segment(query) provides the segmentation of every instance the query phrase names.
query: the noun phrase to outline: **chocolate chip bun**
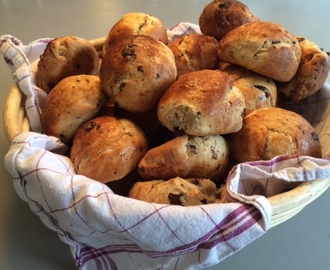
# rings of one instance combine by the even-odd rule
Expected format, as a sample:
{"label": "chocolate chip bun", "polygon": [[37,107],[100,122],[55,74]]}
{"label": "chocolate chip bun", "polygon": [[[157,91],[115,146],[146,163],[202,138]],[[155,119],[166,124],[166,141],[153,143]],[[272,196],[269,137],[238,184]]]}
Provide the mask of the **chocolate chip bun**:
{"label": "chocolate chip bun", "polygon": [[248,69],[278,81],[285,82],[291,80],[296,73],[301,59],[301,49],[297,38],[291,34],[284,28],[281,25],[270,22],[260,21],[256,21],[251,23],[247,23],[236,28],[231,31],[222,38],[219,43],[219,47],[218,56],[219,60],[242,66]]}
{"label": "chocolate chip bun", "polygon": [[100,70],[100,77],[102,86],[107,95],[115,100],[120,107],[132,112],[146,112],[156,107],[160,98],[168,87],[176,80],[177,72],[175,61],[172,51],[163,43],[148,36],[140,35],[135,35],[123,38],[111,44],[103,58]]}
{"label": "chocolate chip bun", "polygon": [[81,126],[75,134],[70,154],[70,157],[77,173],[101,182],[105,183],[121,179],[134,170],[140,160],[146,152],[148,147],[146,137],[139,127],[131,121],[126,119],[120,119],[110,116],[100,116],[92,119]]}
{"label": "chocolate chip bun", "polygon": [[80,125],[94,117],[102,108],[107,101],[107,97],[101,88],[99,76],[93,75],[76,75],[67,77],[60,81],[46,97],[44,105],[42,109],[41,118],[41,122],[44,134],[58,137],[64,143],[70,143],[72,140],[75,133]]}
{"label": "chocolate chip bun", "polygon": [[238,131],[242,126],[245,104],[244,97],[238,88],[233,85],[233,82],[228,75],[218,70],[202,70],[188,73],[181,75],[176,82],[171,85],[161,98],[158,105],[157,114],[160,122],[171,131],[190,135],[201,136],[217,135],[230,133]]}
{"label": "chocolate chip bun", "polygon": [[146,35],[151,37],[168,45],[168,39],[166,29],[160,19],[145,13],[137,12],[132,12],[126,14],[115,24],[113,26],[106,37],[103,47],[103,55],[106,52],[110,44],[114,42],[115,40],[124,38],[125,37],[133,35]]}
{"label": "chocolate chip bun", "polygon": [[188,72],[206,69],[212,69],[216,68],[218,61],[217,55],[218,49],[218,41],[212,37],[204,35],[196,34],[188,34],[190,35],[180,37],[171,42],[168,46],[172,51],[174,55],[177,68],[178,76]]}
{"label": "chocolate chip bun", "polygon": [[236,133],[232,134],[230,139],[231,153],[233,158],[238,162],[265,160],[269,160],[279,155],[306,155],[320,158],[322,154],[320,142],[317,134],[309,122],[300,115],[291,111],[275,107],[269,107],[256,110],[245,117],[242,129]]}
{"label": "chocolate chip bun", "polygon": [[221,193],[214,183],[208,179],[193,178],[185,179],[179,177],[175,177],[166,181],[162,180],[155,180],[135,183],[130,191],[128,197],[148,202],[164,204],[168,204],[185,206],[204,205],[202,204],[219,203],[225,199],[221,197]]}
{"label": "chocolate chip bun", "polygon": [[255,110],[266,107],[272,107],[276,106],[277,100],[277,87],[275,81],[267,77],[251,71],[239,66],[230,64],[223,64],[219,66],[219,69],[226,73],[232,78],[234,82],[234,86],[240,89],[245,99],[245,115],[246,115]]}
{"label": "chocolate chip bun", "polygon": [[278,83],[278,89],[288,97],[292,100],[297,102],[312,95],[322,88],[323,84],[325,83],[329,73],[330,65],[330,59],[329,54],[322,50],[318,45],[311,41],[302,37],[297,37],[300,46],[302,51],[301,61],[299,65],[298,69],[294,77],[289,82],[283,83]]}
{"label": "chocolate chip bun", "polygon": [[141,177],[146,180],[159,179],[168,179],[178,176],[184,178],[189,178],[193,177],[210,179],[216,182],[220,182],[220,180],[224,180],[229,166],[229,146],[225,139],[220,135],[208,136],[200,137],[183,135],[172,139],[157,147],[150,149],[140,161],[138,165],[138,172]]}
{"label": "chocolate chip bun", "polygon": [[208,35],[213,37],[217,39],[218,41],[229,32],[235,28],[243,24],[259,20],[257,16],[254,15],[246,5],[241,2],[237,1],[232,1],[214,0],[205,6],[199,18],[199,24],[201,31],[204,35]]}
{"label": "chocolate chip bun", "polygon": [[89,41],[79,37],[73,36],[65,36],[61,37],[58,37],[48,43],[38,63],[38,67],[36,75],[36,84],[48,94],[56,84],[61,80],[69,76],[82,74],[93,75],[98,75],[99,69],[99,59],[97,51]]}

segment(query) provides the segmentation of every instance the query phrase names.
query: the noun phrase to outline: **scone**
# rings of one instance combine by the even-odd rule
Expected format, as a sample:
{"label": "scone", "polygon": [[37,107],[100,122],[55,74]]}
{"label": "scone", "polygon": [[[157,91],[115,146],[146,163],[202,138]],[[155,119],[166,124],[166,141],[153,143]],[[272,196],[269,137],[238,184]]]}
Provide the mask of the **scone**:
{"label": "scone", "polygon": [[257,16],[253,14],[247,6],[241,2],[237,1],[229,0],[214,0],[205,6],[199,18],[199,24],[201,31],[204,35],[208,35],[213,37],[217,39],[218,41],[229,32],[235,28],[243,24],[259,20]]}
{"label": "scone", "polygon": [[188,34],[190,35],[180,37],[171,42],[168,46],[172,51],[174,55],[177,68],[177,72],[178,76],[188,72],[206,69],[215,69],[217,65],[218,61],[217,55],[218,49],[218,41],[214,38],[210,36],[203,35],[197,34]]}
{"label": "scone", "polygon": [[322,154],[321,149],[321,145],[316,132],[309,122],[300,115],[291,111],[275,107],[269,107],[256,110],[245,117],[242,129],[236,133],[232,134],[229,140],[232,157],[238,162],[265,160],[269,160],[280,155],[305,155],[320,158]]}
{"label": "scone", "polygon": [[99,76],[94,75],[77,75],[67,77],[60,81],[46,97],[44,105],[41,114],[41,122],[44,134],[56,136],[64,143],[70,143],[72,140],[75,133],[80,126],[81,125],[96,116],[107,101],[107,96],[101,89]]}
{"label": "scone", "polygon": [[88,40],[75,36],[65,36],[61,37],[58,37],[48,43],[43,54],[41,54],[36,75],[36,84],[48,94],[56,84],[61,80],[69,76],[82,74],[93,75],[98,75],[100,63],[98,53],[92,44]]}
{"label": "scone", "polygon": [[301,59],[301,49],[297,38],[290,33],[282,26],[271,22],[260,21],[256,21],[251,23],[247,23],[236,28],[231,31],[222,38],[219,43],[219,49],[218,54],[219,60],[242,66],[248,69],[278,81],[285,82],[291,80],[296,73]]}
{"label": "scone", "polygon": [[258,109],[266,107],[272,107],[276,106],[277,102],[277,87],[275,81],[267,77],[251,71],[239,66],[230,64],[228,65],[222,65],[218,68],[230,76],[234,81],[234,86],[240,89],[245,99],[245,115],[247,115],[251,112]]}
{"label": "scone", "polygon": [[113,26],[106,37],[103,47],[103,55],[106,52],[110,44],[114,42],[115,40],[124,38],[124,37],[132,35],[146,35],[151,37],[168,45],[168,39],[166,29],[160,19],[145,13],[137,12],[132,12],[126,14],[118,21]]}
{"label": "scone", "polygon": [[220,191],[219,191],[214,183],[208,179],[193,178],[185,179],[179,177],[175,177],[166,181],[162,180],[156,180],[140,182],[135,183],[130,191],[128,197],[152,203],[168,204],[186,206],[190,206],[214,203],[218,203],[222,200]]}
{"label": "scone", "polygon": [[156,107],[160,98],[168,87],[176,80],[177,72],[175,61],[172,51],[163,43],[148,36],[140,35],[133,35],[121,39],[111,44],[103,58],[100,70],[100,76],[102,88],[109,97],[114,99],[120,107],[132,112],[146,112]]}
{"label": "scone", "polygon": [[244,97],[238,88],[233,85],[233,82],[228,75],[218,70],[200,70],[183,74],[169,87],[161,98],[158,104],[157,114],[160,122],[171,131],[183,134],[198,136],[220,135],[238,131],[242,126],[245,104]]}
{"label": "scone", "polygon": [[126,176],[134,170],[140,160],[146,152],[148,148],[146,137],[140,128],[136,124],[129,120],[125,119],[119,119],[109,116],[103,116],[94,118],[82,125],[75,134],[70,154],[70,157],[77,173],[98,181],[105,183],[121,179]]}
{"label": "scone", "polygon": [[193,177],[210,179],[215,182],[219,182],[224,180],[228,171],[229,161],[229,147],[227,141],[220,135],[208,136],[200,137],[183,135],[172,139],[157,147],[148,150],[148,151],[140,161],[137,170],[141,177],[146,180],[159,179],[169,179],[178,176],[184,178],[189,178]]}
{"label": "scone", "polygon": [[278,83],[278,89],[293,101],[299,101],[312,95],[322,88],[323,84],[325,83],[329,73],[330,65],[330,59],[329,54],[321,49],[318,45],[311,41],[302,37],[297,37],[300,46],[302,51],[301,61],[299,65],[298,69],[294,77],[288,82],[282,83]]}

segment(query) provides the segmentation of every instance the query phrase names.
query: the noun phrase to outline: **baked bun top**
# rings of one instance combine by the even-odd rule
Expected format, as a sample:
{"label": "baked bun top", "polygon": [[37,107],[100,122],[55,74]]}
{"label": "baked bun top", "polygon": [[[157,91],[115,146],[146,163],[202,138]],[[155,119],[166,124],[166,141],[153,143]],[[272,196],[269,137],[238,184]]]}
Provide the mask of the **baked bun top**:
{"label": "baked bun top", "polygon": [[297,38],[291,34],[284,28],[280,25],[271,22],[259,21],[242,25],[234,29],[219,41],[219,47],[218,56],[220,60],[241,66],[271,78],[275,80],[283,82],[291,80],[296,73],[301,59],[301,49]]}
{"label": "baked bun top", "polygon": [[214,0],[205,6],[199,18],[199,24],[201,31],[204,35],[208,35],[213,37],[219,41],[224,36],[229,32],[235,28],[243,24],[259,20],[249,9],[246,5],[241,2],[237,1],[232,1]]}
{"label": "baked bun top", "polygon": [[144,155],[148,148],[146,137],[140,128],[132,121],[125,119],[120,119],[110,116],[101,116],[92,119],[80,126],[74,137],[73,143],[71,148],[70,157],[77,173],[101,182],[105,183],[122,179],[135,169],[138,162]]}
{"label": "baked bun top", "polygon": [[321,49],[318,45],[311,41],[305,38],[301,37],[297,37],[300,46],[302,51],[301,60],[297,71],[294,77],[288,82],[278,84],[278,89],[282,92],[292,100],[297,102],[312,95],[322,88],[323,84],[325,83],[329,73],[330,65],[330,59],[329,54]]}
{"label": "baked bun top", "polygon": [[238,162],[265,160],[269,160],[280,155],[305,155],[320,158],[322,154],[321,149],[321,145],[317,134],[314,129],[308,121],[300,115],[294,112],[284,109],[276,107],[269,107],[254,111],[245,117],[242,129],[236,133],[232,134],[230,140],[232,157]]}
{"label": "baked bun top", "polygon": [[177,74],[177,70],[174,57],[172,51],[163,43],[145,35],[133,35],[121,39],[111,44],[103,58],[100,69],[100,76],[102,88],[108,96],[112,98],[117,102],[118,106],[132,112],[146,112],[156,107],[160,98],[168,87],[176,80]]}
{"label": "baked bun top", "polygon": [[54,86],[61,80],[69,76],[82,74],[93,75],[97,75],[99,70],[99,57],[96,49],[89,41],[79,37],[73,36],[65,36],[61,37],[58,37],[48,43],[38,63],[38,67],[36,75],[36,84],[48,94]]}
{"label": "baked bun top", "polygon": [[203,35],[197,34],[188,34],[190,35],[180,37],[171,42],[168,46],[172,51],[174,55],[177,69],[178,76],[188,72],[206,69],[212,69],[216,68],[218,61],[217,55],[218,49],[218,41],[214,38],[210,36]]}
{"label": "baked bun top", "polygon": [[244,97],[238,88],[233,86],[233,82],[228,75],[218,70],[200,70],[183,74],[169,87],[161,98],[158,105],[157,114],[160,122],[171,131],[188,134],[188,135],[203,136],[223,134],[229,133],[237,131],[241,128],[245,106]]}
{"label": "baked bun top", "polygon": [[107,36],[103,46],[103,55],[106,52],[110,44],[114,42],[115,40],[124,38],[124,37],[132,35],[146,35],[151,37],[168,45],[168,39],[166,29],[160,19],[145,13],[137,12],[132,12],[124,15],[116,24],[112,26]]}

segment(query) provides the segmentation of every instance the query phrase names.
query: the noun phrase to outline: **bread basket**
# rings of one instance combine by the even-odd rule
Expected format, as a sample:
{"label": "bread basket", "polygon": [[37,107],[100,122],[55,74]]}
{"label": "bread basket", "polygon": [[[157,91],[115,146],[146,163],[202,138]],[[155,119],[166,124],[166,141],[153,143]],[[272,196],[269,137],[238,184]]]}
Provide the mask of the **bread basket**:
{"label": "bread basket", "polygon": [[[325,192],[330,185],[330,178],[326,179],[302,182],[293,189],[267,198],[271,207],[271,218],[268,228],[274,227],[289,219],[301,211],[306,206],[316,199]],[[4,113],[4,127],[7,138],[10,142],[20,133],[30,131],[29,120],[26,114],[25,105],[25,96],[19,88],[18,84],[14,84],[10,90],[5,104]],[[91,42],[97,50],[101,58],[102,55],[103,42],[106,38],[101,38],[99,39],[91,40]],[[219,258],[206,265],[208,266],[218,262]],[[152,254],[151,257],[159,255]],[[191,269],[200,269],[198,268],[188,268]],[[79,267],[79,262],[77,264]],[[86,269],[82,267],[81,269]]]}

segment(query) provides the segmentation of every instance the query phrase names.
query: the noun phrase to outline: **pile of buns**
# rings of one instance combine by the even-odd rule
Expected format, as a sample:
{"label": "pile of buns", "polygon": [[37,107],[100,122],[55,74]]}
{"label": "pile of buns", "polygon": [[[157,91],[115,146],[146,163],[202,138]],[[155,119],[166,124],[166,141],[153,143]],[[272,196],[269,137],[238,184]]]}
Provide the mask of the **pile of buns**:
{"label": "pile of buns", "polygon": [[120,194],[144,201],[187,206],[225,201],[221,188],[231,167],[240,162],[271,159],[279,155],[306,155],[316,157],[322,157],[322,150],[317,134],[309,122],[301,116],[277,105],[280,97],[296,103],[316,93],[326,81],[330,67],[329,53],[324,52],[319,46],[303,37],[294,35],[278,24],[260,20],[243,2],[214,0],[205,6],[199,18],[200,33],[181,36],[170,42],[167,37],[166,29],[159,19],[147,14],[134,12],[126,14],[111,28],[104,42],[101,58],[89,41],[74,36],[58,37],[49,43],[38,64],[36,84],[48,94],[42,109],[41,118],[44,133],[59,138],[71,147],[70,156],[77,173],[107,184]]}

